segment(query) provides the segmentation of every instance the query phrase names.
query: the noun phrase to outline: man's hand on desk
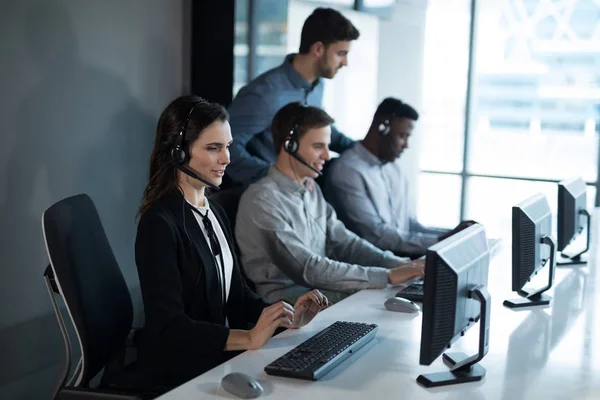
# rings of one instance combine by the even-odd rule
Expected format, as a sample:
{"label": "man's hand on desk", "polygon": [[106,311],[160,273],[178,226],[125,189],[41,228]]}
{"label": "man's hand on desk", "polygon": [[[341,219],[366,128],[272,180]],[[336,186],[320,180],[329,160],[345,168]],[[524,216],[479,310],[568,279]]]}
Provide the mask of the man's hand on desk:
{"label": "man's hand on desk", "polygon": [[287,328],[298,329],[307,324],[322,310],[330,306],[329,300],[319,290],[315,289],[310,291],[299,297],[294,306],[295,313],[291,324],[283,324],[283,326]]}
{"label": "man's hand on desk", "polygon": [[411,262],[399,264],[399,266],[395,268],[388,270],[388,282],[392,285],[396,285],[404,282],[410,279],[417,277],[424,277],[425,261],[424,259],[420,259]]}

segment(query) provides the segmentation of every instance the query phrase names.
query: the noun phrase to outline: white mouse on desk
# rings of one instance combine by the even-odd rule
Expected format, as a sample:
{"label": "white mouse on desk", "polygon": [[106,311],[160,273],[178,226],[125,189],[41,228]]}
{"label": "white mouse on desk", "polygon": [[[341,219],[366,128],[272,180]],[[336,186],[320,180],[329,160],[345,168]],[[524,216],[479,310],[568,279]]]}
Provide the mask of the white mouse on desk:
{"label": "white mouse on desk", "polygon": [[259,397],[264,391],[261,385],[254,378],[242,373],[230,373],[222,378],[221,385],[226,391],[240,398],[249,399]]}
{"label": "white mouse on desk", "polygon": [[421,308],[415,303],[407,299],[399,297],[391,297],[386,300],[384,304],[385,308],[388,310],[396,312],[413,313],[420,311]]}

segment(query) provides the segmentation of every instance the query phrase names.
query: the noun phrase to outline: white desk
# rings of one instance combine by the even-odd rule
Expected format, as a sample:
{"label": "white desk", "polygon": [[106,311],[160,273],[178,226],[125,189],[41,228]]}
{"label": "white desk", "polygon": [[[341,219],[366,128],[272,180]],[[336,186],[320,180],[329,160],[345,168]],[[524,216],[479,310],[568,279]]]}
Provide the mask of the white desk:
{"label": "white desk", "polygon": [[[547,293],[554,298],[550,306],[515,311],[502,307],[503,300],[519,296],[510,290],[511,268],[510,240],[504,240],[501,248],[490,264],[488,289],[492,299],[489,354],[479,363],[488,371],[483,381],[428,389],[417,384],[416,378],[420,374],[447,370],[440,357],[430,366],[419,366],[421,314],[394,313],[384,309],[383,301],[397,292],[398,288],[362,291],[324,311],[309,325],[299,330],[289,330],[274,338],[262,349],[246,352],[164,395],[159,399],[228,399],[235,398],[220,387],[220,378],[231,372],[243,372],[258,379],[266,391],[260,398],[281,399],[477,399],[504,399],[508,400],[531,399],[600,399],[600,316],[594,315],[599,309],[597,255],[599,236],[594,234],[589,267],[556,268],[555,286]],[[342,363],[317,382],[269,376],[263,370],[266,365],[338,319],[379,324],[377,339]],[[476,353],[479,328],[477,323],[452,347],[451,351],[465,351],[468,355]]]}

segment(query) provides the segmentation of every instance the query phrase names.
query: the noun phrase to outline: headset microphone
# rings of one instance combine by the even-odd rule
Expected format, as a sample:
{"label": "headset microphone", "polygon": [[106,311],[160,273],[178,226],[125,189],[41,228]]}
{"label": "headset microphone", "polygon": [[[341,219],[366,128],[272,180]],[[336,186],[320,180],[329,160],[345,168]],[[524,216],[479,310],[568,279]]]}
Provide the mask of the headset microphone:
{"label": "headset microphone", "polygon": [[206,179],[201,177],[195,172],[183,165],[179,163],[175,162],[173,162],[176,168],[185,174],[203,183],[212,189],[216,191],[220,190],[219,186],[216,185],[212,183]]}
{"label": "headset microphone", "polygon": [[309,164],[300,157],[295,153],[290,153],[291,156],[301,163],[306,166],[310,169],[316,173],[320,176],[322,176],[322,172],[318,170]]}

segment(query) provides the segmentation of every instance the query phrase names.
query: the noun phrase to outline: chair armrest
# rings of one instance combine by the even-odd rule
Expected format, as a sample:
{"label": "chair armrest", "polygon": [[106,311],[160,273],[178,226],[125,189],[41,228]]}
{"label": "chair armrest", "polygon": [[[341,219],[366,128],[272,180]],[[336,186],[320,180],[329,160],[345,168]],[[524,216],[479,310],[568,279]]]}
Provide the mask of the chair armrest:
{"label": "chair armrest", "polygon": [[93,389],[83,388],[75,388],[71,387],[61,389],[55,398],[55,400],[141,400],[144,398],[138,396],[132,395],[128,395],[104,392],[98,391]]}

